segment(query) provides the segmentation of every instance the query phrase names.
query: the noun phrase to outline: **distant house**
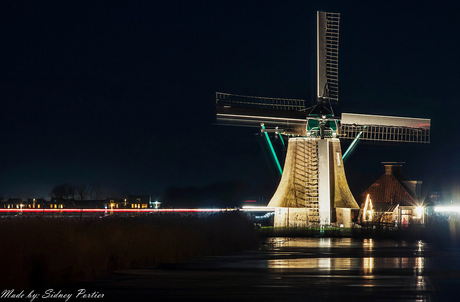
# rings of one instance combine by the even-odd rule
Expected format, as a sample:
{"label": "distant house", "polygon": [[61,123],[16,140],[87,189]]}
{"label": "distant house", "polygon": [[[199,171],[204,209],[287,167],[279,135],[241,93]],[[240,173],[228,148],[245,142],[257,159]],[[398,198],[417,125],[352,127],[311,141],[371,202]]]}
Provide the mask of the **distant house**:
{"label": "distant house", "polygon": [[25,207],[28,208],[37,209],[44,208],[46,204],[47,201],[43,198],[28,198],[26,202],[25,203]]}
{"label": "distant house", "polygon": [[68,207],[72,208],[71,203],[74,201],[72,200],[66,200],[62,198],[51,198],[50,201],[45,204],[46,209],[47,208],[56,209],[62,209]]}
{"label": "distant house", "polygon": [[28,198],[25,200],[20,199],[22,198],[10,198],[6,201],[2,202],[2,206],[3,208],[12,209],[41,209],[49,207],[49,202],[42,198]]}
{"label": "distant house", "polygon": [[24,206],[23,202],[21,198],[10,198],[5,202],[3,202],[3,208],[10,209],[19,209],[23,207]]}
{"label": "distant house", "polygon": [[360,205],[360,209],[357,223],[368,224],[406,225],[410,223],[423,223],[424,217],[420,206],[421,188],[422,181],[412,181],[407,179],[401,172],[402,163],[388,162],[384,162],[385,170],[385,174],[369,187],[358,199]]}
{"label": "distant house", "polygon": [[127,199],[123,199],[119,198],[108,197],[104,202],[104,208],[111,209],[121,209],[128,208],[128,206]]}
{"label": "distant house", "polygon": [[130,208],[135,209],[141,209],[148,208],[150,203],[151,203],[151,196],[149,195],[129,195],[127,199],[127,204],[128,202]]}
{"label": "distant house", "polygon": [[11,209],[90,209],[136,209],[159,208],[162,202],[152,200],[150,195],[129,195],[126,199],[118,198],[108,198],[104,200],[80,200],[57,198],[52,198],[48,201],[42,198],[37,199],[33,198],[28,198],[27,200],[23,200],[20,198],[10,198],[7,200],[0,201],[0,208]]}

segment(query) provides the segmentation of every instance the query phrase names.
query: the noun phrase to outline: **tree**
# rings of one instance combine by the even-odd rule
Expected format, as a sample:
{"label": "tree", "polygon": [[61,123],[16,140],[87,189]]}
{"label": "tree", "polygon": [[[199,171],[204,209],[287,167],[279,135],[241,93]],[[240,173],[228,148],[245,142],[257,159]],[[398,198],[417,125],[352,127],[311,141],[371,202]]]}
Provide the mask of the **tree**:
{"label": "tree", "polygon": [[76,184],[75,189],[77,194],[80,200],[84,200],[90,195],[91,185],[90,183],[81,183],[77,185]]}
{"label": "tree", "polygon": [[58,185],[53,188],[49,195],[53,198],[64,199],[66,200],[71,199],[75,199],[75,187],[67,183],[59,185]]}
{"label": "tree", "polygon": [[92,199],[93,195],[95,200],[98,200],[102,198],[102,188],[100,184],[98,183],[91,182],[90,184],[89,182],[89,187],[90,197]]}

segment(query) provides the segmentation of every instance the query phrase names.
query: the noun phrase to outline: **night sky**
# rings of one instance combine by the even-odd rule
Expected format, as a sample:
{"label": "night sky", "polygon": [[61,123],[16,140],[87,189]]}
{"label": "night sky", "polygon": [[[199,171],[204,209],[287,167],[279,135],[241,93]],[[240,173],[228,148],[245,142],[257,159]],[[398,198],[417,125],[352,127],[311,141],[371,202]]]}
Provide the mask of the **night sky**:
{"label": "night sky", "polygon": [[313,101],[315,88],[316,10],[341,12],[339,63],[339,102],[334,111],[428,118],[432,119],[431,144],[380,145],[360,143],[345,165],[352,193],[360,194],[383,174],[382,160],[404,162],[403,173],[410,179],[424,181],[423,190],[443,191],[447,198],[459,198],[460,170],[458,127],[460,73],[459,7],[428,1],[120,1],[1,1],[0,15],[0,193],[0,197],[47,197],[53,186],[63,183],[96,182],[105,189],[107,195],[146,194],[161,196],[168,187],[205,186],[215,183],[242,179],[255,187],[276,181],[276,170],[264,150],[263,141],[255,129],[214,125],[215,92],[304,99]]}

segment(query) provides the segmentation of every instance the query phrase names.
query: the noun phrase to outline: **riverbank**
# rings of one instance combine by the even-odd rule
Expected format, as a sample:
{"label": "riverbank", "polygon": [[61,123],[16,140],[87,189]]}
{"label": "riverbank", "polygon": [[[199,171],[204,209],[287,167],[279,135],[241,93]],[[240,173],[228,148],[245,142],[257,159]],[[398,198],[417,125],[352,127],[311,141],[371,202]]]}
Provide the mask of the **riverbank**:
{"label": "riverbank", "polygon": [[257,248],[259,244],[252,225],[245,216],[235,212],[209,214],[157,214],[135,217],[113,217],[80,219],[27,217],[1,220],[0,225],[0,266],[3,270],[0,274],[0,283],[6,288],[40,288],[65,282],[81,280],[101,275],[110,271],[140,266],[168,263],[176,263],[211,255],[220,255],[232,252]]}
{"label": "riverbank", "polygon": [[390,228],[381,226],[363,227],[356,226],[352,228],[328,227],[323,228],[315,227],[300,227],[296,228],[284,227],[280,228],[268,227],[262,227],[257,229],[256,233],[262,240],[271,237],[315,237],[338,238],[355,238],[359,239],[364,238],[401,240],[410,241],[421,240],[441,246],[460,246],[460,219],[446,219],[433,219],[424,225],[420,225],[416,224],[407,226],[403,228]]}

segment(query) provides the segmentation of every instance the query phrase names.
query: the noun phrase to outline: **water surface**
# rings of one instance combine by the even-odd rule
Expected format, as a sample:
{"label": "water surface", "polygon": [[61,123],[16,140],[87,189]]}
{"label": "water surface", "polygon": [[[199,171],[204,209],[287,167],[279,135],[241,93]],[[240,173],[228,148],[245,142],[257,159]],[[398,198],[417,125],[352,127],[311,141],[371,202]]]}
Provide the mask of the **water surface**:
{"label": "water surface", "polygon": [[260,250],[237,253],[225,256],[209,257],[192,263],[118,271],[109,278],[91,285],[100,292],[105,292],[108,299],[122,300],[136,294],[136,300],[181,301],[215,300],[224,301],[455,301],[460,288],[460,264],[458,249],[452,248],[439,250],[422,241],[408,242],[404,241],[340,238],[293,238],[280,237],[268,239]]}

